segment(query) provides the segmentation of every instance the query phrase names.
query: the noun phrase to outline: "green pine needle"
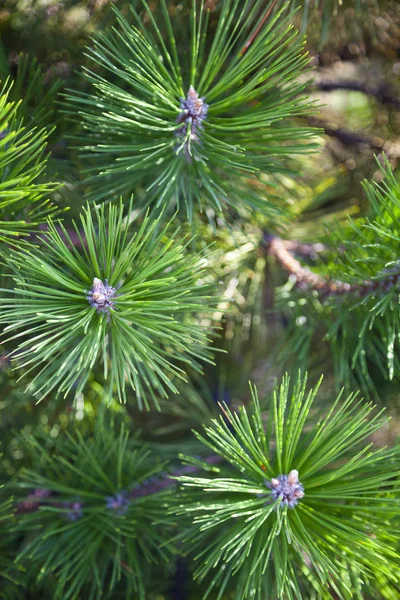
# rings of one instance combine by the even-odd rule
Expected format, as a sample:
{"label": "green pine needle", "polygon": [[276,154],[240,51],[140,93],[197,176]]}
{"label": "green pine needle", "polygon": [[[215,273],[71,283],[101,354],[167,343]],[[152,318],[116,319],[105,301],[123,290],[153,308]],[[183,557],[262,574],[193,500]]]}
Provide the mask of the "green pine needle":
{"label": "green pine needle", "polygon": [[[62,81],[58,79],[49,81],[37,59],[33,56],[25,54],[18,55],[18,65],[13,83],[9,90],[9,99],[18,102],[19,107],[18,112],[19,116],[23,118],[25,122],[34,122],[36,127],[47,127],[50,133],[56,128],[54,126],[58,119],[55,108],[55,101],[62,85]],[[13,70],[9,62],[5,49],[0,41],[0,80],[13,80]]]}
{"label": "green pine needle", "polygon": [[40,589],[46,585],[49,572],[55,577],[54,597],[65,600],[115,598],[118,591],[126,598],[145,599],[152,585],[152,567],[158,563],[158,568],[164,569],[171,555],[171,544],[165,541],[174,521],[168,514],[168,505],[171,500],[171,487],[145,494],[135,493],[145,481],[163,478],[165,465],[155,453],[150,453],[122,428],[118,432],[116,427],[107,425],[100,417],[93,434],[84,439],[78,431],[72,435],[64,434],[57,439],[50,454],[47,436],[25,437],[24,446],[32,458],[32,468],[23,471],[12,485],[18,508],[14,520],[8,527],[10,534],[25,538],[15,564],[27,568],[29,581]]}
{"label": "green pine needle", "polygon": [[46,167],[47,159],[45,152],[47,140],[46,130],[25,129],[19,116],[19,103],[9,101],[10,91],[10,85],[6,82],[0,90],[0,241],[9,241],[10,238],[28,234],[35,230],[38,224],[45,222],[47,216],[55,212],[56,207],[49,202],[49,194],[55,189],[56,184],[41,183],[41,177]]}
{"label": "green pine needle", "polygon": [[[2,533],[0,537],[0,580],[14,581],[12,575],[12,558],[9,554],[9,544],[10,540],[9,536],[5,534],[5,530],[13,514],[12,506],[13,500],[10,496],[8,490],[5,491],[4,486],[0,484],[0,526]],[[0,453],[0,459],[3,457]]]}
{"label": "green pine needle", "polygon": [[[116,8],[117,26],[110,31],[98,36],[88,54],[94,64],[93,70],[86,70],[84,76],[93,85],[91,93],[71,91],[68,97],[72,112],[81,114],[84,131],[79,139],[84,162],[89,165],[86,171],[89,198],[99,202],[120,195],[129,195],[141,187],[146,191],[137,195],[137,208],[148,206],[182,208],[191,221],[195,209],[220,213],[229,206],[234,209],[246,205],[265,211],[276,211],[277,207],[259,195],[257,178],[266,173],[272,174],[286,170],[287,157],[311,151],[316,130],[292,122],[288,124],[287,119],[308,114],[313,108],[304,95],[304,85],[297,78],[309,61],[284,9],[269,17],[259,32],[256,28],[266,10],[265,1],[222,0],[217,30],[208,31],[208,13],[202,0],[193,0],[189,21],[184,29],[190,32],[190,39],[185,42],[170,20],[166,0],[161,0],[157,22],[147,3],[142,0],[148,23],[143,23],[135,9],[131,8],[132,25]],[[192,85],[201,117],[185,114],[181,104],[188,96]],[[177,53],[177,35],[182,48],[187,42],[188,52]]]}
{"label": "green pine needle", "polygon": [[[217,476],[179,477],[183,490],[181,513],[192,519],[191,531],[185,536],[188,550],[195,553],[196,576],[201,580],[212,575],[213,585],[220,587],[219,598],[223,598],[227,573],[237,574],[235,598],[301,598],[301,571],[307,567],[322,590],[340,581],[344,563],[347,569],[355,567],[366,581],[374,572],[394,581],[399,573],[393,526],[399,518],[398,488],[399,474],[398,464],[400,448],[372,450],[368,439],[381,425],[380,413],[372,416],[373,407],[350,396],[343,401],[340,394],[327,414],[316,423],[312,407],[319,387],[306,392],[306,377],[300,377],[292,390],[289,378],[285,377],[278,392],[274,393],[267,416],[261,412],[256,390],[252,388],[252,407],[233,412],[226,406],[222,407],[223,415],[205,429],[205,436],[195,434],[209,449],[223,457],[233,468]],[[297,496],[292,508],[290,502],[296,497],[273,495],[279,476],[286,475],[296,480],[296,472],[304,490],[304,497]],[[265,592],[264,581],[275,581],[276,596]]]}
{"label": "green pine needle", "polygon": [[400,184],[387,163],[381,168],[383,179],[381,184],[365,182],[364,186],[370,205],[370,216],[340,222],[330,229],[326,238],[327,247],[332,249],[323,254],[312,266],[326,280],[339,280],[349,285],[349,291],[343,294],[327,294],[320,297],[314,289],[304,290],[296,288],[294,283],[290,282],[277,291],[278,306],[289,318],[285,344],[281,356],[297,356],[305,365],[309,364],[311,344],[319,339],[327,344],[333,360],[336,379],[340,385],[360,386],[366,391],[374,390],[373,371],[390,380],[400,377],[399,345],[400,333],[399,299],[400,285]]}
{"label": "green pine needle", "polygon": [[[0,322],[8,324],[2,337],[19,342],[13,356],[24,375],[33,374],[30,388],[39,399],[54,390],[58,394],[80,394],[93,370],[102,362],[104,378],[109,382],[109,396],[115,391],[120,401],[126,401],[126,387],[133,387],[140,407],[149,407],[151,401],[158,407],[158,397],[167,395],[168,391],[177,392],[176,381],[185,378],[185,371],[189,366],[199,369],[198,360],[211,361],[206,324],[211,321],[205,314],[214,303],[206,279],[207,254],[195,255],[189,253],[185,244],[174,241],[175,234],[167,234],[168,225],[160,230],[159,221],[146,217],[139,229],[132,234],[123,214],[122,203],[107,207],[86,209],[81,217],[82,232],[74,225],[81,242],[81,250],[75,248],[64,226],[51,223],[40,248],[27,244],[9,255],[8,262],[14,273],[15,288],[11,297],[0,298]],[[113,290],[111,304],[103,310],[94,301],[97,281]]]}

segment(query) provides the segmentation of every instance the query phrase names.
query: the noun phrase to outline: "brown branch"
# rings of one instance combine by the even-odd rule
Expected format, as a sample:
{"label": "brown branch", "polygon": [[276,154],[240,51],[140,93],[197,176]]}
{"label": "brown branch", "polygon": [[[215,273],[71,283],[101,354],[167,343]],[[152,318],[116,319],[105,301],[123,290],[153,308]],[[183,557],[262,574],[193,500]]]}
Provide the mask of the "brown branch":
{"label": "brown branch", "polygon": [[327,135],[336,139],[346,146],[359,146],[363,145],[372,148],[373,150],[382,151],[385,145],[385,140],[379,137],[370,137],[360,133],[347,130],[340,127],[333,123],[331,123],[312,117],[308,119],[311,126],[322,128]]}
{"label": "brown branch", "polygon": [[321,277],[302,265],[298,260],[293,257],[284,241],[278,237],[266,234],[264,240],[267,246],[267,251],[270,256],[274,256],[284,269],[290,273],[295,279],[295,284],[301,289],[306,290],[311,289],[316,290],[324,295],[339,294],[343,294],[352,291],[352,287],[350,284]]}
{"label": "brown branch", "polygon": [[336,139],[342,144],[347,147],[353,147],[351,146],[369,148],[376,152],[384,152],[389,158],[398,159],[400,158],[400,145],[399,141],[388,141],[378,136],[366,136],[360,133],[347,130],[340,127],[333,123],[329,123],[316,118],[309,118],[308,121],[311,126],[321,128],[324,130],[325,134]]}
{"label": "brown branch", "polygon": [[303,290],[315,290],[322,296],[353,294],[360,296],[376,291],[386,292],[394,286],[400,284],[400,273],[399,269],[386,271],[381,279],[367,280],[360,283],[352,284],[324,277],[313,272],[309,269],[305,267],[296,259],[292,255],[289,250],[291,243],[281,239],[276,236],[265,234],[264,239],[268,254],[274,257],[289,274],[293,279],[296,286]]}
{"label": "brown branch", "polygon": [[314,259],[318,254],[323,252],[327,249],[325,245],[321,243],[317,243],[307,244],[301,243],[295,240],[281,240],[287,250],[301,255],[310,257]]}
{"label": "brown branch", "polygon": [[[129,499],[141,498],[164,490],[176,485],[175,478],[185,475],[194,474],[200,470],[200,467],[196,465],[187,465],[170,473],[164,473],[159,477],[151,478],[142,482],[131,489],[128,495]],[[21,514],[30,513],[47,504],[46,499],[49,498],[56,501],[58,495],[44,488],[36,488],[25,500],[18,502],[14,510],[15,514]],[[210,465],[216,465],[222,463],[224,459],[219,455],[210,455],[203,458],[203,461]]]}
{"label": "brown branch", "polygon": [[260,22],[256,29],[243,48],[240,54],[240,57],[243,57],[255,40],[259,34],[261,30],[271,13],[275,5],[277,0],[273,0],[271,4],[267,10],[264,16]]}

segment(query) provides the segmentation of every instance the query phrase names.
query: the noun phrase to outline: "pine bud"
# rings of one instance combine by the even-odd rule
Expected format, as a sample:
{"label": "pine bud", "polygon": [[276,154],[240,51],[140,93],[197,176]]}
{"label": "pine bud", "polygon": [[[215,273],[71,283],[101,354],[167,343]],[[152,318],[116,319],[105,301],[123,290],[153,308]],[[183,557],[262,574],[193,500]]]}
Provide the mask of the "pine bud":
{"label": "pine bud", "polygon": [[110,496],[106,498],[106,507],[115,512],[120,515],[125,515],[128,511],[130,500],[126,492],[123,491],[114,495],[115,496]]}
{"label": "pine bud", "polygon": [[87,299],[92,307],[96,308],[97,312],[101,312],[109,314],[110,309],[113,309],[115,304],[112,300],[115,295],[116,289],[108,285],[107,279],[104,284],[99,278],[95,277],[93,280],[93,285],[91,289],[87,295]]}
{"label": "pine bud", "polygon": [[67,518],[71,521],[76,521],[80,519],[83,515],[83,509],[82,511],[83,504],[79,501],[74,501],[76,502],[66,503],[66,507],[70,509],[67,513]]}
{"label": "pine bud", "polygon": [[[199,142],[199,130],[203,129],[203,122],[206,118],[208,113],[208,106],[204,101],[204,97],[200,98],[191,84],[186,99],[182,98],[180,106],[182,110],[178,117],[177,122],[184,124],[176,132],[178,138],[186,139],[190,130],[189,137],[191,141]],[[187,158],[190,158],[189,143],[188,139],[184,145]]]}
{"label": "pine bud", "polygon": [[298,504],[298,500],[304,496],[304,489],[299,479],[299,475],[297,470],[293,470],[287,475],[280,475],[276,478],[272,478],[270,482],[266,481],[266,486],[271,490],[271,494],[273,501],[280,500],[280,506],[285,505],[293,508]]}

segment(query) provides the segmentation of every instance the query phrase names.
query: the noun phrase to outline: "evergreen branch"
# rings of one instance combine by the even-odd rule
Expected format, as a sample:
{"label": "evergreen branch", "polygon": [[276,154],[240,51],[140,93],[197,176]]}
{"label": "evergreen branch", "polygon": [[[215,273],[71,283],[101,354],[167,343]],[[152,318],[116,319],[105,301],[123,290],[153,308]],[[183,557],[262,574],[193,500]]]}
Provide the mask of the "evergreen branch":
{"label": "evergreen branch", "polygon": [[[49,83],[48,77],[42,71],[41,67],[36,58],[22,53],[18,57],[15,78],[8,64],[8,60],[4,60],[3,69],[0,68],[0,81],[8,81],[13,79],[13,83],[9,90],[9,99],[19,104],[19,115],[26,122],[34,122],[36,127],[46,128],[50,134],[54,131],[54,127],[58,120],[55,109],[57,96],[60,91],[62,83],[59,79]],[[0,54],[2,50],[0,40]]]}
{"label": "evergreen branch", "polygon": [[7,81],[0,90],[0,241],[5,242],[17,237],[25,236],[39,225],[45,221],[46,217],[56,212],[56,207],[49,201],[48,196],[57,186],[56,184],[42,183],[41,178],[48,162],[45,153],[47,142],[47,130],[28,130],[24,127],[19,114],[20,103],[16,103],[9,100],[11,87]]}
{"label": "evergreen branch", "polygon": [[371,137],[358,132],[350,131],[329,122],[325,122],[320,119],[310,118],[309,121],[311,126],[321,127],[327,136],[337,139],[342,144],[347,147],[364,147],[380,153],[384,152],[389,157],[395,159],[400,158],[400,146],[398,141],[385,140],[378,136]]}
{"label": "evergreen branch", "polygon": [[[290,24],[290,17],[281,9],[272,17],[270,11],[257,29],[258,14],[264,7],[264,0],[251,1],[222,0],[217,28],[211,37],[207,30],[204,2],[196,0],[192,1],[190,56],[176,54],[176,36],[169,18],[165,0],[161,0],[163,21],[156,23],[146,2],[142,4],[150,21],[150,30],[133,9],[134,26],[116,9],[117,26],[111,33],[97,36],[89,55],[97,69],[85,71],[84,76],[93,87],[90,93],[70,91],[67,98],[71,113],[80,113],[84,131],[78,140],[87,169],[85,173],[89,198],[98,202],[120,195],[129,196],[138,188],[146,190],[136,201],[139,210],[151,205],[159,211],[164,206],[182,208],[191,222],[195,209],[211,215],[246,205],[276,214],[283,210],[274,201],[259,197],[251,184],[264,175],[287,171],[287,157],[308,152],[314,148],[315,129],[288,123],[289,118],[307,115],[314,109],[303,93],[306,84],[299,82],[298,75],[307,66],[308,58],[303,52],[303,44]],[[240,53],[246,41],[250,43],[245,54]]]}
{"label": "evergreen branch", "polygon": [[[296,240],[287,240],[281,239],[281,243],[283,244],[287,251],[291,252],[312,258],[316,257],[327,250],[327,246],[321,243],[301,243]],[[263,241],[268,241],[268,233],[266,236],[267,240]]]}
{"label": "evergreen branch", "polygon": [[[290,251],[302,250],[302,246],[295,242],[283,240],[276,236],[265,233],[264,238],[268,254],[276,259],[287,272],[291,275],[296,286],[303,290],[313,290],[318,292],[322,296],[335,295],[354,294],[358,296],[363,296],[370,293],[383,292],[387,292],[400,284],[400,269],[390,270],[385,269],[381,278],[352,284],[338,280],[332,280],[328,277],[324,277],[303,266],[300,262],[293,257]],[[314,245],[305,245],[304,249],[312,251]],[[321,247],[317,243],[317,248]]]}
{"label": "evergreen branch", "polygon": [[128,495],[128,487],[164,474],[165,463],[160,456],[149,452],[121,427],[119,431],[105,422],[104,413],[99,418],[93,434],[86,440],[77,432],[57,440],[50,455],[46,437],[24,436],[25,446],[35,460],[30,469],[24,470],[10,486],[14,489],[18,507],[27,502],[22,500],[27,488],[36,490],[34,496],[39,510],[17,510],[6,531],[22,542],[15,562],[16,566],[26,566],[31,585],[43,584],[43,575],[49,568],[55,577],[54,597],[75,600],[82,597],[94,600],[102,595],[107,585],[109,598],[122,588],[127,597],[147,598],[151,585],[152,568],[157,562],[160,569],[166,569],[173,545],[165,540],[174,529],[174,519],[165,512],[174,500],[169,489],[158,489],[143,497]]}
{"label": "evergreen branch", "polygon": [[[189,552],[194,552],[197,560],[196,575],[200,580],[211,575],[210,589],[216,585],[222,598],[226,587],[225,570],[236,577],[233,598],[240,600],[254,594],[258,598],[303,598],[300,573],[309,567],[319,597],[335,597],[326,593],[328,584],[336,591],[341,584],[342,570],[357,568],[366,582],[377,573],[393,583],[398,579],[398,558],[391,533],[400,513],[398,502],[398,471],[397,464],[400,448],[371,450],[368,437],[381,426],[380,414],[372,416],[372,404],[364,404],[353,395],[342,401],[340,394],[327,415],[312,426],[308,422],[318,388],[306,391],[306,377],[299,377],[293,389],[286,377],[272,399],[267,421],[261,412],[256,390],[252,389],[253,404],[234,413],[225,406],[225,418],[215,419],[205,430],[205,435],[197,435],[199,440],[231,464],[231,469],[214,477],[179,477],[182,487],[179,512],[187,516],[191,523],[189,533],[183,535]],[[265,589],[272,582],[273,589]]]}
{"label": "evergreen branch", "polygon": [[339,281],[331,281],[319,275],[314,273],[309,269],[305,267],[296,259],[292,255],[288,249],[288,245],[285,241],[274,235],[267,234],[263,236],[266,247],[267,253],[275,258],[281,265],[293,278],[296,286],[304,290],[310,289],[315,290],[324,295],[338,294],[338,295],[355,291],[350,284]]}
{"label": "evergreen branch", "polygon": [[[13,499],[8,495],[7,499],[3,501],[2,493],[4,486],[0,484],[0,525],[2,533],[0,537],[0,582],[3,581],[14,580],[11,576],[11,571],[13,567],[12,560],[13,556],[10,556],[10,551],[9,547],[10,539],[8,535],[6,535],[6,528],[13,515],[13,511],[12,507]],[[3,457],[0,453],[0,459]]]}
{"label": "evergreen branch", "polygon": [[365,146],[377,151],[382,151],[386,142],[382,138],[366,136],[358,132],[350,131],[330,123],[324,122],[318,119],[319,120],[314,121],[315,125],[319,124],[319,126],[323,128],[325,134],[336,139],[345,146]]}
{"label": "evergreen branch", "polygon": [[[283,348],[283,353],[293,355],[293,347],[297,348],[303,365],[308,363],[311,343],[314,336],[326,343],[331,351],[337,380],[343,385],[354,385],[354,380],[366,390],[374,389],[370,373],[372,368],[377,368],[384,378],[392,379],[400,375],[400,364],[396,350],[398,344],[400,325],[397,309],[400,285],[400,268],[398,258],[400,235],[398,228],[400,205],[399,184],[387,164],[382,170],[385,178],[382,184],[364,184],[372,211],[371,217],[351,220],[329,231],[331,251],[325,253],[324,260],[315,262],[312,272],[295,260],[280,241],[272,243],[272,252],[282,265],[292,276],[288,284],[276,293],[279,306],[288,319],[287,340]],[[300,289],[300,293],[289,290],[293,285]],[[336,248],[343,249],[337,253]]]}
{"label": "evergreen branch", "polygon": [[[144,480],[139,484],[131,486],[131,490],[126,491],[126,498],[131,499],[146,497],[170,488],[176,486],[176,478],[196,473],[207,464],[211,466],[218,464],[222,462],[222,458],[217,455],[211,455],[202,458],[201,466],[197,465],[188,465],[168,473],[163,472]],[[60,508],[65,507],[64,503],[58,501],[58,496],[46,488],[36,488],[26,498],[18,503],[15,508],[15,515],[33,512],[46,505],[50,497],[52,501],[52,506],[56,506]],[[84,509],[84,504],[80,502],[80,509]]]}
{"label": "evergreen branch", "polygon": [[139,405],[148,407],[150,398],[158,407],[158,395],[167,396],[167,391],[178,392],[174,380],[185,379],[184,367],[191,366],[199,370],[198,360],[211,361],[207,331],[196,317],[210,310],[214,304],[209,285],[204,283],[207,254],[190,255],[186,249],[187,242],[180,244],[167,234],[168,224],[159,230],[159,220],[146,217],[139,229],[131,236],[120,205],[87,209],[81,217],[82,237],[76,224],[74,231],[86,241],[78,253],[64,227],[61,235],[53,222],[49,221],[49,231],[43,235],[41,247],[26,244],[8,254],[7,261],[14,274],[15,287],[12,297],[0,298],[0,322],[8,324],[4,332],[4,339],[18,341],[18,347],[11,355],[25,375],[34,373],[30,385],[39,399],[54,390],[59,394],[80,394],[92,372],[102,363],[104,379],[109,383],[108,396],[115,390],[119,399],[125,402],[127,385],[135,390]]}

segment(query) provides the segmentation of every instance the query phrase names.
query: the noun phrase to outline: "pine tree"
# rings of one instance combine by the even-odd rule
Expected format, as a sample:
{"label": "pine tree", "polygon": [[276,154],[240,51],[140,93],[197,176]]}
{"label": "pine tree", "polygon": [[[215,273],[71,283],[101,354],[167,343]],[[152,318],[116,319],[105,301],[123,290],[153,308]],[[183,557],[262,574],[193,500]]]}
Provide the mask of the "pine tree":
{"label": "pine tree", "polygon": [[[284,2],[280,0],[119,0],[109,7],[101,1],[50,3],[34,12],[17,0],[0,43],[0,320],[1,326],[0,395],[0,598],[19,599],[260,600],[397,600],[400,596],[400,447],[398,443],[400,186],[396,172],[398,143],[326,121],[316,90],[332,95],[335,89],[371,98],[380,123],[395,125],[400,102],[392,87],[369,81],[332,81],[311,68],[345,38],[348,53],[369,51],[395,48],[400,15],[395,2]],[[362,185],[336,173],[352,169],[353,149],[366,176]],[[340,164],[334,175],[327,157],[330,149]],[[388,50],[385,56],[395,74],[398,64]],[[29,27],[29,42],[19,31]],[[336,141],[323,150],[327,137]]]}

